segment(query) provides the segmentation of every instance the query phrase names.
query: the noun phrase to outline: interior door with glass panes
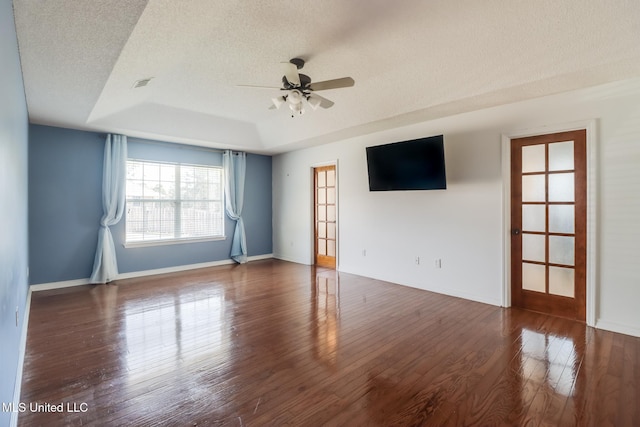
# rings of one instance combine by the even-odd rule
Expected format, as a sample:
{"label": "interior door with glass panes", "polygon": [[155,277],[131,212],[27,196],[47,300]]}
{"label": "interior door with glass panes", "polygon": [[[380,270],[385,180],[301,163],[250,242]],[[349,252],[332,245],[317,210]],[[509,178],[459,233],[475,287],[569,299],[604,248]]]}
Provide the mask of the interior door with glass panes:
{"label": "interior door with glass panes", "polygon": [[315,230],[314,234],[315,264],[319,266],[334,268],[336,267],[337,230],[337,212],[336,208],[337,192],[336,170],[335,165],[314,168],[314,220]]}
{"label": "interior door with glass panes", "polygon": [[511,293],[513,306],[550,314],[584,321],[586,314],[586,130],[580,130],[511,140]]}

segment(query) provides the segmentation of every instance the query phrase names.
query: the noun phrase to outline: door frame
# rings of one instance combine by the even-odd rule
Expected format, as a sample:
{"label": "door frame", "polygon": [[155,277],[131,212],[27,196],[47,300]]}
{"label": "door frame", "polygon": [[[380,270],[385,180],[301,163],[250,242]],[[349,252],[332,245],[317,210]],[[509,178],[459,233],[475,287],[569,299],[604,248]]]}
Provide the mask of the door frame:
{"label": "door frame", "polygon": [[309,265],[315,265],[315,178],[314,174],[315,168],[327,166],[335,166],[336,198],[336,264],[335,271],[339,271],[340,234],[339,217],[340,219],[339,210],[340,201],[339,194],[340,190],[339,179],[338,159],[311,164],[309,169],[310,183],[310,209],[311,215],[310,222],[311,226],[309,239],[310,249],[310,258]]}
{"label": "door frame", "polygon": [[596,291],[597,257],[597,149],[597,119],[588,120],[507,132],[502,133],[502,172],[503,204],[502,221],[503,247],[502,260],[503,264],[502,281],[502,306],[511,308],[511,183],[511,139],[585,129],[586,133],[587,177],[587,196],[586,207],[587,221],[586,288],[586,325],[595,327],[596,319],[596,309],[597,295]]}

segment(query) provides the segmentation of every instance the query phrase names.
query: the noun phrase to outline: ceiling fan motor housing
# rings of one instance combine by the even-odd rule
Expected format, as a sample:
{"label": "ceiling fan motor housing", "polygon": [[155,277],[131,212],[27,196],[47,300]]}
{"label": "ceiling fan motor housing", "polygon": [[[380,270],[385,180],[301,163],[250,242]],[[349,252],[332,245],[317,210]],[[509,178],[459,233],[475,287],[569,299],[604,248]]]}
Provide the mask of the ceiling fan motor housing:
{"label": "ceiling fan motor housing", "polygon": [[300,84],[300,86],[297,86],[289,82],[285,76],[282,77],[283,88],[287,90],[298,88],[306,89],[307,87],[311,82],[311,81],[310,77],[304,74],[299,74]]}
{"label": "ceiling fan motor housing", "polygon": [[298,68],[296,69],[302,69],[305,63],[305,62],[303,59],[299,58],[291,58],[289,62],[293,64]]}

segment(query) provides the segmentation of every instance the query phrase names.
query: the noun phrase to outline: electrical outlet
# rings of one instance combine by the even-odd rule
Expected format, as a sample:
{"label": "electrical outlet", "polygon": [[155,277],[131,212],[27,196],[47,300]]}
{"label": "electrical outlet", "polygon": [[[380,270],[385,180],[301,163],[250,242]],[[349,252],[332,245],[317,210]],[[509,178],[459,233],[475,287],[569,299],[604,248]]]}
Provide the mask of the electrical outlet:
{"label": "electrical outlet", "polygon": [[441,259],[436,259],[435,262],[435,267],[439,269],[441,268]]}
{"label": "electrical outlet", "polygon": [[366,249],[363,249],[362,252],[362,256],[365,257],[366,257],[366,251],[367,253]]}
{"label": "electrical outlet", "polygon": [[421,257],[417,256],[415,258],[415,264],[418,265],[420,264],[420,258]]}
{"label": "electrical outlet", "polygon": [[19,308],[20,307],[16,306],[15,316],[16,326],[17,328],[19,325]]}

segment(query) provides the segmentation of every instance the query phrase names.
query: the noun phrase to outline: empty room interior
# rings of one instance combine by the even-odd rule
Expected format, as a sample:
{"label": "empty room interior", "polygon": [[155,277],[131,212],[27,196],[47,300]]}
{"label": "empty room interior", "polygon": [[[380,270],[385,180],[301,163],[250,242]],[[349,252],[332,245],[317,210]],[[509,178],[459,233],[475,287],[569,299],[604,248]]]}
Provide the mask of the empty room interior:
{"label": "empty room interior", "polygon": [[640,2],[625,0],[507,1],[387,1],[255,2],[140,0],[0,0],[0,426],[64,425],[394,426],[448,425],[640,425]]}

